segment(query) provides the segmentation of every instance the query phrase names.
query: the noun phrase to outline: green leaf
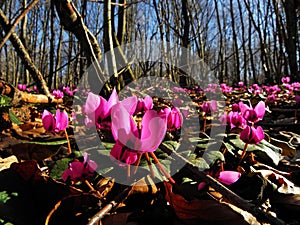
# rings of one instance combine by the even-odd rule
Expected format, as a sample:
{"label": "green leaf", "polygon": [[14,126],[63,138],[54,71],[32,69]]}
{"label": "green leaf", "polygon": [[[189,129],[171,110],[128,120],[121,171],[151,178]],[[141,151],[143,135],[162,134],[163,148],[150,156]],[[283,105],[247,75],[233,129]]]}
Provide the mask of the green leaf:
{"label": "green leaf", "polygon": [[[249,152],[253,151],[258,157],[266,163],[270,163],[276,165],[278,165],[280,158],[282,150],[282,149],[270,143],[264,139],[259,143],[257,144],[249,144],[247,148],[248,153]],[[240,139],[239,135],[236,135],[236,137],[237,138],[228,140],[229,144],[230,144],[234,147],[230,149],[232,150],[235,149],[236,151],[239,150],[243,150],[245,143]],[[230,146],[225,144],[226,147],[230,148]]]}
{"label": "green leaf", "polygon": [[9,111],[9,115],[10,119],[12,122],[13,123],[18,125],[22,124],[18,117],[10,110]]}
{"label": "green leaf", "polygon": [[70,162],[73,160],[68,158],[67,158],[63,158],[59,160],[57,160],[55,164],[51,170],[49,175],[54,179],[60,180],[61,178],[62,180],[62,175],[63,171],[67,169],[69,165],[69,161]]}
{"label": "green leaf", "polygon": [[4,95],[0,95],[0,107],[5,107],[10,105],[11,99],[10,97]]}
{"label": "green leaf", "polygon": [[62,139],[64,140],[48,141],[43,142],[41,141],[35,141],[23,142],[21,143],[28,144],[43,145],[49,145],[53,146],[58,145],[62,145],[68,143],[68,140],[66,139]]}
{"label": "green leaf", "polygon": [[11,198],[7,192],[5,191],[1,191],[0,194],[0,202],[5,203]]}
{"label": "green leaf", "polygon": [[197,159],[197,155],[193,153],[191,154],[190,155],[188,159],[193,165],[197,167],[201,170],[209,169],[210,167],[208,163],[206,162],[204,158],[198,157]]}
{"label": "green leaf", "polygon": [[225,158],[223,154],[219,151],[206,151],[203,156],[203,157],[205,160],[209,165],[213,165],[216,161],[219,161],[224,162],[225,160]]}
{"label": "green leaf", "polygon": [[178,149],[179,145],[180,144],[176,141],[164,141],[163,143],[170,147],[171,147],[172,150],[176,151]]}

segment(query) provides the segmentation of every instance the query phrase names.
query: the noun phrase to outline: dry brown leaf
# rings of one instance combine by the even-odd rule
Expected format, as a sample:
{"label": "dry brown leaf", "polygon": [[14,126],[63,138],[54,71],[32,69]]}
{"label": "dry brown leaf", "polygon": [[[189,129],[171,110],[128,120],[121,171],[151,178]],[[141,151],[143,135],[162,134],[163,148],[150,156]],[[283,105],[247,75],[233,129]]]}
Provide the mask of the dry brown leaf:
{"label": "dry brown leaf", "polygon": [[213,224],[238,224],[240,225],[249,224],[245,221],[243,216],[235,211],[227,205],[212,199],[195,199],[188,201],[180,195],[173,193],[172,188],[172,184],[165,182],[166,195],[166,199],[174,210],[179,219],[184,221],[187,220],[189,221],[199,219],[199,221],[203,221],[209,222]]}

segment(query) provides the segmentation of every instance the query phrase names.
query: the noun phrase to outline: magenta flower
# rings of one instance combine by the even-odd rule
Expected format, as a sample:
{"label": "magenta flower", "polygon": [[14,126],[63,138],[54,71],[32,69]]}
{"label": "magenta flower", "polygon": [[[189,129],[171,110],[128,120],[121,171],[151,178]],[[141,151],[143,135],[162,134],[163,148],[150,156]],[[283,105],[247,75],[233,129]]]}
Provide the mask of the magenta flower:
{"label": "magenta flower", "polygon": [[257,126],[257,128],[256,128],[253,126],[247,126],[241,131],[240,135],[240,139],[244,142],[248,144],[258,144],[260,141],[264,139],[264,132],[261,126]]}
{"label": "magenta flower", "polygon": [[137,103],[135,111],[135,115],[136,114],[140,112],[144,112],[145,111],[153,108],[153,100],[151,96],[148,95],[143,98],[139,98],[137,99]]}
{"label": "magenta flower", "polygon": [[183,122],[183,116],[179,109],[176,107],[171,108],[167,107],[159,112],[160,116],[161,114],[165,114],[167,118],[167,129],[169,130],[173,130],[177,129],[182,126]]}
{"label": "magenta flower", "polygon": [[[136,159],[136,153],[152,152],[156,150],[162,141],[165,135],[167,127],[166,115],[159,115],[156,111],[152,110],[147,110],[144,115],[141,122],[141,129],[138,128],[134,119],[130,113],[125,107],[121,101],[112,107],[111,115],[112,125],[112,133],[116,143],[111,152],[111,157],[125,163],[134,163]],[[130,152],[135,152],[131,155]]]}
{"label": "magenta flower", "polygon": [[26,90],[26,84],[18,84],[17,86],[19,90],[24,91]]}
{"label": "magenta flower", "polygon": [[212,113],[216,111],[218,109],[217,102],[214,100],[209,101],[211,102],[203,102],[202,105],[202,109],[204,113],[205,111],[205,114],[208,114],[212,112]]}
{"label": "magenta flower", "polygon": [[231,129],[235,127],[239,127],[243,128],[247,123],[247,122],[239,112],[235,112],[231,111],[230,113],[229,111],[228,117]]}
{"label": "magenta flower", "polygon": [[298,95],[297,94],[294,98],[295,102],[298,104],[300,104],[300,96]]}
{"label": "magenta flower", "polygon": [[229,185],[236,182],[241,177],[241,173],[240,173],[236,171],[221,171],[218,178],[219,181],[224,184]]}
{"label": "magenta flower", "polygon": [[58,90],[53,90],[51,94],[54,95],[55,99],[62,99],[64,97],[64,93],[62,91]]}
{"label": "magenta flower", "polygon": [[290,82],[290,77],[282,77],[281,80],[283,84],[286,84]]}
{"label": "magenta flower", "polygon": [[249,122],[254,123],[259,121],[263,119],[265,112],[265,103],[264,101],[260,101],[255,107],[253,110],[253,108],[250,101],[249,102],[250,107],[242,102],[239,102],[239,107],[243,117]]}
{"label": "magenta flower", "polygon": [[245,82],[241,81],[239,82],[238,83],[239,88],[240,87],[244,87],[244,83]]}
{"label": "magenta flower", "polygon": [[115,88],[114,87],[113,91],[108,100],[107,100],[101,96],[94,94],[91,92],[89,92],[87,97],[86,102],[83,108],[83,112],[88,116],[85,120],[85,122],[86,126],[90,127],[95,124],[97,128],[102,128],[107,126],[102,126],[104,122],[103,120],[110,116],[112,106],[116,104],[119,100],[118,101],[118,96]]}
{"label": "magenta flower", "polygon": [[239,112],[240,110],[239,105],[237,103],[233,103],[231,109],[232,107],[232,111],[235,112]]}
{"label": "magenta flower", "polygon": [[[241,176],[241,173],[236,171],[222,171],[219,173],[218,180],[218,181],[226,185],[230,185],[238,181]],[[206,187],[207,185],[207,183],[203,181],[198,184],[198,189],[199,191]]]}
{"label": "magenta flower", "polygon": [[42,115],[42,120],[43,126],[47,132],[53,132],[57,133],[61,131],[66,129],[68,125],[68,115],[66,111],[62,111],[61,113],[60,109],[57,109],[56,112],[55,116],[50,112],[46,110],[45,109]]}
{"label": "magenta flower", "polygon": [[93,176],[98,166],[93,160],[88,160],[88,155],[85,151],[83,154],[83,161],[75,161],[70,163],[68,168],[62,173],[62,178],[65,182],[70,179],[72,181],[75,183],[80,182],[78,181],[83,181]]}

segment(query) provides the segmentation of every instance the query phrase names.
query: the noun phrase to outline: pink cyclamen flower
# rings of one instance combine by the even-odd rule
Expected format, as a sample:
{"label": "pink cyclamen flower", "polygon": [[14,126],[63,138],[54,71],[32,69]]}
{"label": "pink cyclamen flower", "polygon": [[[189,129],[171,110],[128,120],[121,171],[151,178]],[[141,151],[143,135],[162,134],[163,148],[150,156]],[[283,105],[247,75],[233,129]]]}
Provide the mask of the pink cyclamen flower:
{"label": "pink cyclamen flower", "polygon": [[17,86],[19,90],[24,91],[25,91],[27,87],[26,88],[26,84],[18,84]]}
{"label": "pink cyclamen flower", "polygon": [[237,103],[233,103],[231,109],[232,107],[232,111],[235,112],[239,112],[240,110],[239,105]]}
{"label": "pink cyclamen flower", "polygon": [[244,87],[244,83],[245,82],[241,81],[239,82],[238,83],[239,88],[240,87]]}
{"label": "pink cyclamen flower", "polygon": [[218,109],[217,102],[218,101],[212,100],[209,102],[203,102],[202,104],[202,108],[203,112],[205,112],[207,114],[215,112]]}
{"label": "pink cyclamen flower", "polygon": [[286,76],[288,77],[282,77],[281,80],[283,84],[286,84],[290,82],[290,77]]}
{"label": "pink cyclamen flower", "polygon": [[243,117],[249,122],[250,122],[254,123],[259,121],[263,119],[265,112],[265,103],[264,101],[260,101],[255,107],[253,110],[253,108],[250,101],[249,102],[249,106],[243,103],[244,102],[239,102],[239,107]]}
{"label": "pink cyclamen flower", "polygon": [[64,97],[64,93],[62,91],[58,90],[53,90],[52,93],[53,96],[54,94],[55,99],[62,99]]}
{"label": "pink cyclamen flower", "polygon": [[228,115],[228,117],[231,129],[235,127],[239,127],[243,128],[247,123],[246,121],[243,117],[239,112],[235,112],[231,111]]}
{"label": "pink cyclamen flower", "polygon": [[[222,171],[219,173],[218,180],[218,181],[226,185],[230,185],[238,181],[241,176],[241,173],[236,171]],[[199,191],[206,187],[207,185],[207,183],[203,181],[198,184],[198,189]]]}
{"label": "pink cyclamen flower", "polygon": [[55,116],[50,112],[48,110],[44,110],[43,114],[42,115],[42,120],[43,126],[47,132],[53,132],[57,133],[61,131],[66,129],[68,125],[68,115],[66,111],[62,111],[61,113],[60,109],[57,109],[56,112]]}
{"label": "pink cyclamen flower", "polygon": [[256,128],[253,126],[247,126],[241,131],[240,135],[240,139],[244,142],[248,144],[258,144],[260,141],[264,139],[264,132],[261,126],[257,126],[257,128]]}
{"label": "pink cyclamen flower", "polygon": [[143,98],[139,98],[137,99],[137,103],[135,111],[135,114],[140,112],[144,112],[145,111],[153,108],[153,100],[151,96],[148,95]]}
{"label": "pink cyclamen flower", "polygon": [[[112,107],[111,115],[112,125],[112,133],[116,143],[113,148],[111,152],[111,158],[116,159],[124,163],[131,164],[135,162],[137,153],[152,152],[156,150],[162,141],[165,135],[167,128],[167,124],[166,115],[159,115],[156,111],[152,110],[147,110],[144,115],[141,122],[141,129],[139,130],[133,117],[128,111],[125,107],[121,101]],[[123,153],[127,154],[125,157]]]}
{"label": "pink cyclamen flower", "polygon": [[93,160],[88,160],[88,155],[85,151],[83,154],[83,161],[75,161],[70,163],[68,168],[62,173],[62,178],[65,182],[70,179],[72,181],[75,183],[80,182],[78,181],[83,181],[93,176],[98,166]]}
{"label": "pink cyclamen flower", "polygon": [[221,171],[218,178],[219,181],[224,184],[229,185],[234,183],[241,177],[241,173],[240,173],[236,171]]}
{"label": "pink cyclamen flower", "polygon": [[103,120],[110,116],[112,106],[116,104],[119,100],[118,101],[118,96],[115,88],[114,88],[108,100],[107,100],[101,96],[94,94],[91,92],[89,92],[86,101],[83,108],[83,112],[88,116],[85,120],[85,125],[89,127],[95,124],[97,128],[102,128],[102,126]]}
{"label": "pink cyclamen flower", "polygon": [[167,107],[159,112],[159,114],[165,114],[167,118],[167,129],[169,130],[173,130],[177,129],[181,127],[183,123],[183,116],[179,109],[176,107],[171,108]]}

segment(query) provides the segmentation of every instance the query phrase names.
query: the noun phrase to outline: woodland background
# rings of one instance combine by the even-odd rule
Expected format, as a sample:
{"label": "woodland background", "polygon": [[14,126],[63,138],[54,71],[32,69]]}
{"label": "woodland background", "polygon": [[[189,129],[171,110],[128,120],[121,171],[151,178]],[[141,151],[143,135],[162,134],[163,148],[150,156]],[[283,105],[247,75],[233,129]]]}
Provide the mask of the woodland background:
{"label": "woodland background", "polygon": [[[281,77],[290,76],[292,81],[299,81],[299,12],[300,0],[267,0],[263,1],[255,0],[228,0],[224,1],[214,0],[121,0],[117,1],[107,0],[103,1],[93,0],[72,1],[62,0],[31,0],[0,0],[1,13],[0,52],[0,70],[4,79],[11,84],[25,83],[30,87],[36,84],[42,89],[57,89],[62,84],[70,86],[78,83],[84,71],[95,57],[100,59],[102,54],[120,45],[138,40],[160,40],[181,45],[191,50],[192,54],[197,54],[210,68],[220,83],[224,82],[230,85],[237,85],[239,81],[243,81],[245,85],[258,84],[273,84],[280,83]],[[143,75],[143,71],[134,67],[129,76],[136,78]],[[5,38],[8,32],[13,33],[6,42]],[[181,80],[183,87],[189,83]],[[32,64],[26,62],[30,56]],[[176,73],[172,79],[176,80]],[[40,86],[44,81],[44,88]]]}

